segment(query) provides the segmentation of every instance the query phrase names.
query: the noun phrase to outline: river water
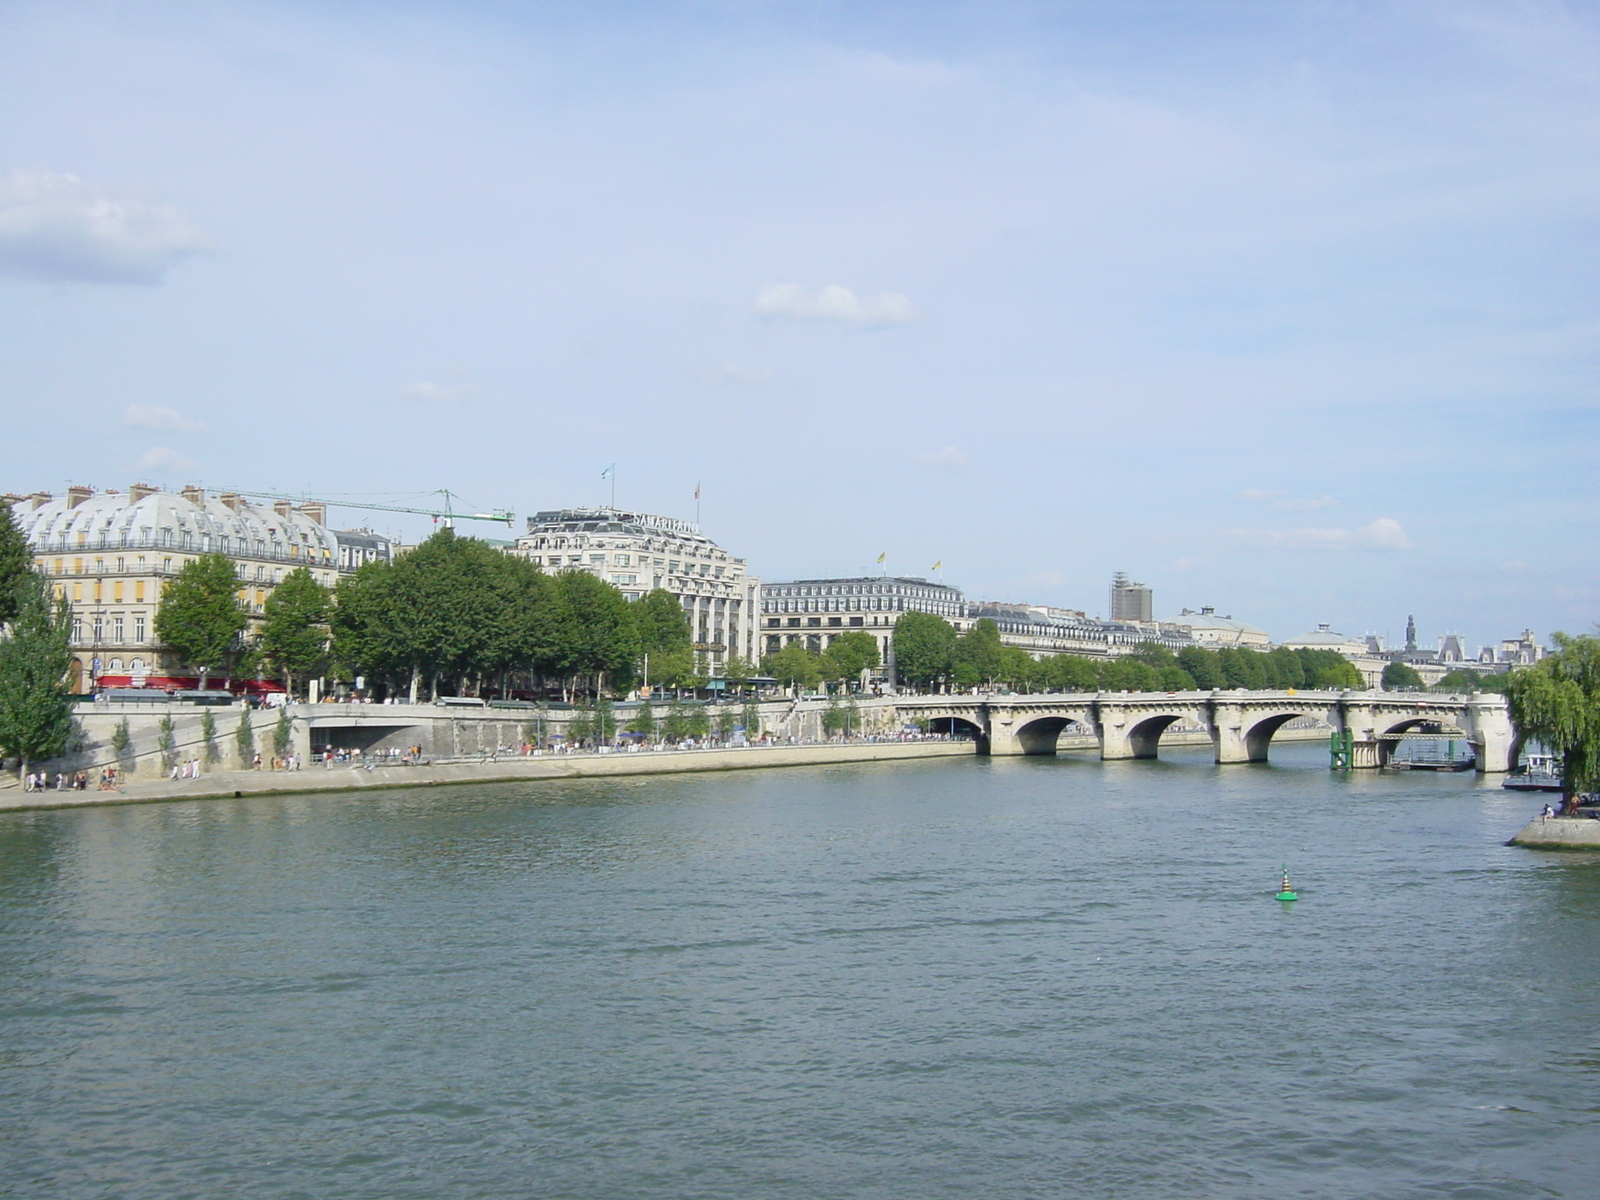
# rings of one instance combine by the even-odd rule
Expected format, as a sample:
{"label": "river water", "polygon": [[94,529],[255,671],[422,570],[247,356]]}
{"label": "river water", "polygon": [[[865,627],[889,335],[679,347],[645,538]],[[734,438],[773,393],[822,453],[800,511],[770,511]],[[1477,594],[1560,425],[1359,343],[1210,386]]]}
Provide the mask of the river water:
{"label": "river water", "polygon": [[[0,1194],[37,1197],[578,1198],[601,1200],[1049,1197],[1591,1198],[1600,1195],[1600,856],[1527,851],[1502,845],[1545,798],[1511,794],[1466,775],[1330,775],[1321,746],[1284,746],[1271,766],[1217,768],[1188,751],[1158,763],[980,759],[12,813],[0,820]],[[1285,860],[1303,897],[1293,906],[1270,898]]]}

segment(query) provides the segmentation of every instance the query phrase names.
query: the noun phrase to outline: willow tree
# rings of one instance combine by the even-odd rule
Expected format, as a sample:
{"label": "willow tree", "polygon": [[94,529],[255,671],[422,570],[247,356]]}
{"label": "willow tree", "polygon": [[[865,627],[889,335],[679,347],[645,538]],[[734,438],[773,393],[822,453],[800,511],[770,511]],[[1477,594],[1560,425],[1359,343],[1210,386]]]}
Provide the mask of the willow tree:
{"label": "willow tree", "polygon": [[1560,759],[1564,808],[1570,808],[1574,794],[1600,789],[1600,638],[1590,635],[1574,637],[1559,633],[1554,635],[1557,651],[1531,667],[1516,671],[1507,678],[1506,690],[1512,722],[1522,738],[1536,740]]}

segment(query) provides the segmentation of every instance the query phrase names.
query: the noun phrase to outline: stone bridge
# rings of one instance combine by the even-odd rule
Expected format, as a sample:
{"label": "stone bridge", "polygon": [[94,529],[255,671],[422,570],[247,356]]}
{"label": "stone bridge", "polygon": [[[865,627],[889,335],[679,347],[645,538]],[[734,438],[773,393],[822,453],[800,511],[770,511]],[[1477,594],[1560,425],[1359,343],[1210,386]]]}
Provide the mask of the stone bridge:
{"label": "stone bridge", "polygon": [[1472,744],[1479,772],[1502,773],[1512,769],[1519,747],[1502,696],[1337,691],[1218,691],[1192,692],[899,697],[895,705],[902,718],[928,721],[932,728],[975,736],[980,755],[1053,755],[1063,732],[1089,734],[1098,740],[1102,760],[1156,758],[1161,735],[1171,726],[1203,729],[1211,737],[1218,764],[1266,762],[1274,733],[1296,718],[1312,718],[1347,739],[1353,768],[1384,767],[1403,736],[1455,737]]}

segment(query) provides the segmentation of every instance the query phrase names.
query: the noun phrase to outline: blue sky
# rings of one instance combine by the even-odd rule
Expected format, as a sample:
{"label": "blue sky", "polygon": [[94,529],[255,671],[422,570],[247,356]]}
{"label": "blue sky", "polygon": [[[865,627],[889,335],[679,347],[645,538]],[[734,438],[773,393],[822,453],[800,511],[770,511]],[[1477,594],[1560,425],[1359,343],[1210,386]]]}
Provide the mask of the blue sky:
{"label": "blue sky", "polygon": [[1159,617],[1207,603],[1289,637],[1323,620],[1346,632],[1460,631],[1474,644],[1532,628],[1585,631],[1600,615],[1595,514],[1596,183],[1600,183],[1600,15],[1591,3],[1007,3],[965,4],[33,4],[0,13],[0,371],[5,418],[2,490],[191,482],[371,496],[452,488],[476,505],[531,510],[607,500],[601,469],[616,462],[619,503],[691,519],[700,481],[705,530],[770,579],[890,570],[923,575],[935,560],[971,595],[1101,610],[1113,569],[1153,585]]}

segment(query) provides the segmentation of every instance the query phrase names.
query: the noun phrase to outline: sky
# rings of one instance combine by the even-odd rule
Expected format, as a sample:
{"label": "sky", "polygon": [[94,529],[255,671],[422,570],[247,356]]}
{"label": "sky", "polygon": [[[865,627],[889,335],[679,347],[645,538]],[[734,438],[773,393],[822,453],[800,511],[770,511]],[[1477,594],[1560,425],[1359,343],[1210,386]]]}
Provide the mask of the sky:
{"label": "sky", "polygon": [[[1158,619],[1207,604],[1286,639],[1324,622],[1347,634],[1461,633],[1473,647],[1531,629],[1588,632],[1599,617],[1596,209],[1600,180],[1600,4],[1307,0],[521,3],[12,2],[0,21],[0,492],[200,483],[423,507],[444,487],[480,511],[609,504],[617,505],[694,521],[755,573],[769,580],[881,573],[938,576],[975,597],[1103,611],[1113,570],[1151,585]],[[344,522],[420,537],[429,521],[347,509]]]}

